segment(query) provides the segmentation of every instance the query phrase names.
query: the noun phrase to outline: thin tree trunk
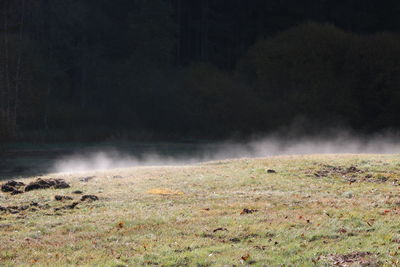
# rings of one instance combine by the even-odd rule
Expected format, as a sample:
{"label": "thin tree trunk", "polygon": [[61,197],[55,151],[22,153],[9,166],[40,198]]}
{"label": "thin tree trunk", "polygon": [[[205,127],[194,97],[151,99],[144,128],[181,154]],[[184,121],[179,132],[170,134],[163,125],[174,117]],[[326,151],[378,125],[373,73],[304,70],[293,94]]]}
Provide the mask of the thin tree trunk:
{"label": "thin tree trunk", "polygon": [[7,119],[8,121],[10,118],[10,106],[11,98],[10,94],[11,92],[10,87],[9,66],[9,50],[8,29],[8,14],[7,10],[8,6],[6,2],[4,5],[3,19],[4,17],[4,42],[5,62],[5,73],[6,99],[5,111]]}
{"label": "thin tree trunk", "polygon": [[47,130],[49,129],[48,120],[49,109],[50,101],[51,86],[49,80],[47,84],[47,85],[45,105],[45,110],[43,120],[45,130]]}
{"label": "thin tree trunk", "polygon": [[182,23],[181,18],[182,14],[181,5],[181,0],[177,0],[177,4],[176,11],[177,13],[176,17],[178,28],[178,39],[176,45],[177,45],[176,50],[176,61],[178,65],[181,64],[181,54],[182,30]]}
{"label": "thin tree trunk", "polygon": [[14,130],[16,130],[17,126],[17,116],[19,99],[19,95],[21,79],[21,67],[23,48],[23,40],[24,20],[25,4],[25,0],[21,0],[21,17],[20,22],[19,43],[19,50],[18,54],[16,70],[15,83],[15,91],[13,117],[13,122]]}
{"label": "thin tree trunk", "polygon": [[[1,81],[0,88],[0,114],[3,112],[6,105],[6,96],[5,75],[4,64],[5,66],[4,60],[4,56],[2,53],[2,57],[0,59],[0,67],[1,65],[0,74],[0,83]],[[5,51],[3,49],[3,43],[1,43],[1,51]]]}
{"label": "thin tree trunk", "polygon": [[80,85],[80,104],[82,109],[85,109],[87,105],[88,90],[87,81],[88,60],[88,53],[89,53],[87,49],[84,49],[84,55],[82,56],[82,60],[80,72],[81,76]]}
{"label": "thin tree trunk", "polygon": [[209,28],[209,4],[208,0],[202,0],[202,23],[201,27],[202,31],[201,42],[201,59],[203,60],[207,60],[208,58],[208,48]]}

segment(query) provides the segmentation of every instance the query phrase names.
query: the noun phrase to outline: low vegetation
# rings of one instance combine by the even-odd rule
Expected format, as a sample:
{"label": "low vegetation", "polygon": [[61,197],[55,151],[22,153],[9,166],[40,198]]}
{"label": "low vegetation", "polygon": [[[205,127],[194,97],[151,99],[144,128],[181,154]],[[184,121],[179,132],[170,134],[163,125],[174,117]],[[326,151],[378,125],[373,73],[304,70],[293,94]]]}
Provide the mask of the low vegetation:
{"label": "low vegetation", "polygon": [[400,155],[326,155],[322,156],[290,156],[261,159],[246,159],[212,162],[197,165],[174,167],[145,167],[76,174],[53,174],[40,177],[26,177],[16,180],[27,185],[33,182],[60,181],[70,186],[42,188],[26,191],[21,184],[15,184],[22,193],[12,195],[8,192],[0,192],[0,266],[22,266],[26,265],[49,266],[77,265],[82,266],[237,266],[245,265],[268,266],[400,266],[400,223],[398,219],[400,211]]}

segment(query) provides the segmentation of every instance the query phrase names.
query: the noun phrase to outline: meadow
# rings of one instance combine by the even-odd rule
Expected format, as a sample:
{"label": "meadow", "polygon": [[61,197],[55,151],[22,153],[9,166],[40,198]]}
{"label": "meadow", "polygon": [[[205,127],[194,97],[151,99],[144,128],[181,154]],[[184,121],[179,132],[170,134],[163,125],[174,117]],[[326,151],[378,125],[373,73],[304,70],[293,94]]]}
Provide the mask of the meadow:
{"label": "meadow", "polygon": [[0,266],[357,266],[400,266],[400,193],[400,155],[349,154],[333,155],[280,156],[266,158],[225,160],[182,166],[137,167],[69,174],[48,174],[40,176],[20,177],[17,181],[28,184],[39,179],[63,179],[70,187],[57,189],[53,188],[23,191],[14,195],[8,192],[0,192]]}

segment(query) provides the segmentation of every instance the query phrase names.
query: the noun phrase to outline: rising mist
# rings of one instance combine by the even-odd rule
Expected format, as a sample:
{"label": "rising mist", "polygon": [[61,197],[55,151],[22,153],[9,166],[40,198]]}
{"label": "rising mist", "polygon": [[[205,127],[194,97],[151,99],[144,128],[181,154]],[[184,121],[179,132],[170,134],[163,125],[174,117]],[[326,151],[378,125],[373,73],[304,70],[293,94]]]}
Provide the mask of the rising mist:
{"label": "rising mist", "polygon": [[281,138],[276,135],[257,139],[244,143],[229,141],[217,143],[197,144],[166,144],[150,145],[150,149],[144,150],[139,146],[133,145],[127,152],[117,148],[97,149],[92,149],[89,151],[81,151],[71,155],[63,157],[56,162],[51,171],[59,173],[70,173],[142,166],[159,166],[196,164],[209,161],[243,158],[254,158],[284,155],[323,154],[357,154],[361,153],[382,154],[394,154],[400,152],[400,144],[395,136],[379,135],[372,137],[356,137],[349,134],[342,134],[332,137],[315,137]]}

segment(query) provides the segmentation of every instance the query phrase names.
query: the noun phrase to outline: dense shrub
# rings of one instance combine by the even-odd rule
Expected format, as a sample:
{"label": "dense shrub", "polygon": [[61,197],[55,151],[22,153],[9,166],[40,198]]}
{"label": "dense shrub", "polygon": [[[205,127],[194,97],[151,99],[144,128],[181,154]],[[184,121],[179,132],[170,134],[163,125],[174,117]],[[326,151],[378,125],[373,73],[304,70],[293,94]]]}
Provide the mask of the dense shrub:
{"label": "dense shrub", "polygon": [[345,32],[332,25],[325,24],[307,23],[298,26],[281,33],[273,38],[261,41],[255,44],[241,61],[236,72],[254,88],[259,96],[264,100],[264,116],[271,114],[279,114],[277,118],[281,124],[288,123],[297,117],[305,117],[320,124],[330,124],[340,122],[362,130],[377,130],[391,126],[398,125],[398,107],[400,83],[400,40],[397,34],[356,35]]}
{"label": "dense shrub", "polygon": [[352,41],[345,57],[345,61],[343,73],[345,82],[341,85],[352,94],[348,97],[352,104],[352,115],[350,116],[353,125],[366,130],[375,130],[386,127],[400,127],[400,110],[399,106],[400,100],[400,34],[382,33],[368,36],[359,36]]}
{"label": "dense shrub", "polygon": [[180,121],[190,129],[199,133],[210,135],[211,134],[222,135],[238,131],[242,132],[247,131],[251,128],[251,121],[255,119],[255,116],[258,112],[257,100],[253,92],[250,87],[246,87],[229,72],[223,71],[214,66],[209,64],[199,63],[191,66],[184,71],[183,75],[183,79],[180,85],[180,100],[181,104]]}

